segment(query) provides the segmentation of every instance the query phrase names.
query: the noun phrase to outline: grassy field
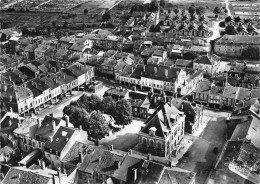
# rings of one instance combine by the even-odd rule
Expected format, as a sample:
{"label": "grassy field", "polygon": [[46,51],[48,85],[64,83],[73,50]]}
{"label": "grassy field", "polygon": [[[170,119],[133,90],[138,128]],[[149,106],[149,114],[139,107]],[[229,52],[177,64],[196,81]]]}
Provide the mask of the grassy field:
{"label": "grassy field", "polygon": [[193,4],[196,6],[202,6],[206,8],[206,12],[205,15],[208,16],[213,16],[213,13],[212,13],[215,7],[223,7],[225,6],[224,2],[225,4],[224,0],[205,0],[201,1],[195,0],[170,0],[167,2],[173,4],[173,8],[186,9]]}
{"label": "grassy field", "polygon": [[232,14],[236,16],[247,17],[254,16],[260,16],[259,11],[260,13],[260,0],[255,0],[253,1],[230,1],[229,7]]}

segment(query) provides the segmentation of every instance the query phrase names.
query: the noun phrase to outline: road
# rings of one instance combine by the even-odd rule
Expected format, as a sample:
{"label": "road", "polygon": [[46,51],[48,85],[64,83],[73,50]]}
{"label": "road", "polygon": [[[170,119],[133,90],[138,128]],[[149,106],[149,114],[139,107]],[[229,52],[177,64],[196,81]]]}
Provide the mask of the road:
{"label": "road", "polygon": [[24,0],[17,0],[19,1],[15,1],[4,6],[3,9],[6,9],[18,3],[18,2],[22,2]]}
{"label": "road", "polygon": [[43,118],[51,113],[53,113],[54,117],[60,118],[63,117],[63,108],[68,105],[69,105],[71,101],[75,101],[84,93],[88,94],[89,95],[93,94],[97,94],[98,96],[103,97],[104,92],[109,88],[108,86],[104,86],[102,90],[99,91],[99,93],[93,93],[78,91],[73,91],[73,95],[63,99],[63,100],[60,104],[54,105],[50,105],[44,109],[40,111],[41,112],[37,115],[34,116],[38,117]]}
{"label": "road", "polygon": [[225,1],[226,8],[228,12],[227,11],[229,17],[230,16],[232,15],[231,12],[229,8],[229,2],[230,1],[226,0]]}
{"label": "road", "polygon": [[221,28],[219,27],[219,23],[224,20],[219,20],[217,21],[211,21],[213,22],[213,26],[208,29],[213,32],[212,36],[208,38],[207,37],[207,42],[211,42],[210,41],[220,37],[220,32]]}
{"label": "road", "polygon": [[227,126],[226,125],[225,120],[228,114],[224,112],[216,112],[208,110],[204,110],[204,116],[210,119],[206,127],[202,133],[199,137],[194,137],[194,141],[192,145],[188,150],[189,154],[189,157],[184,157],[179,161],[178,166],[184,169],[190,170],[197,173],[196,178],[196,183],[200,184],[204,184],[209,174],[213,164],[218,155],[213,153],[213,150],[216,146],[220,150],[222,146],[225,141],[225,135]]}

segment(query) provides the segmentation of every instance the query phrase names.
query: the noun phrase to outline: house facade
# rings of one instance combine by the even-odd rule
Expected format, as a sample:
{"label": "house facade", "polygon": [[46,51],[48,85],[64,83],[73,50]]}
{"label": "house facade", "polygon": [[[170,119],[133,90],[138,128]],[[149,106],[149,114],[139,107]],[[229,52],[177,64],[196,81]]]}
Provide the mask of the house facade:
{"label": "house facade", "polygon": [[171,106],[167,103],[163,103],[165,99],[162,96],[162,102],[156,110],[146,122],[145,128],[143,126],[138,135],[138,147],[139,151],[146,153],[150,153],[153,155],[169,158],[175,155],[179,152],[183,138],[184,134],[185,122],[185,117],[184,113],[180,111],[175,107]]}

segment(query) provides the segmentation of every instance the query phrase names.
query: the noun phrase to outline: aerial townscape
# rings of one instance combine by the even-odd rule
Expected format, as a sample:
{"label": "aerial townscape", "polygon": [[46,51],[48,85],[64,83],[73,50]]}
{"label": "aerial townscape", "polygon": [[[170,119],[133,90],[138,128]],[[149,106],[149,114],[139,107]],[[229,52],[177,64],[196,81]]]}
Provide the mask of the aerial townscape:
{"label": "aerial townscape", "polygon": [[26,0],[0,0],[0,7],[0,184],[260,184],[260,0]]}

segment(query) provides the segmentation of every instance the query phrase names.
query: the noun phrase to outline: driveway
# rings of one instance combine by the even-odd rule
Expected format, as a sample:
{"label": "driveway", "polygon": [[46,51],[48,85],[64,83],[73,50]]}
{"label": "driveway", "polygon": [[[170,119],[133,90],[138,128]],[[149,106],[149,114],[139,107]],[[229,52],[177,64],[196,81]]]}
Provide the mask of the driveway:
{"label": "driveway", "polygon": [[184,169],[190,170],[197,173],[196,179],[196,183],[200,184],[204,184],[208,176],[214,162],[217,156],[218,155],[213,153],[213,150],[216,146],[220,150],[222,146],[225,141],[225,135],[227,127],[225,121],[228,113],[222,112],[216,112],[208,110],[204,110],[204,116],[210,119],[206,127],[202,133],[199,137],[194,137],[194,141],[192,145],[188,151],[190,156],[186,157],[183,157],[180,161],[177,166],[178,166]]}

